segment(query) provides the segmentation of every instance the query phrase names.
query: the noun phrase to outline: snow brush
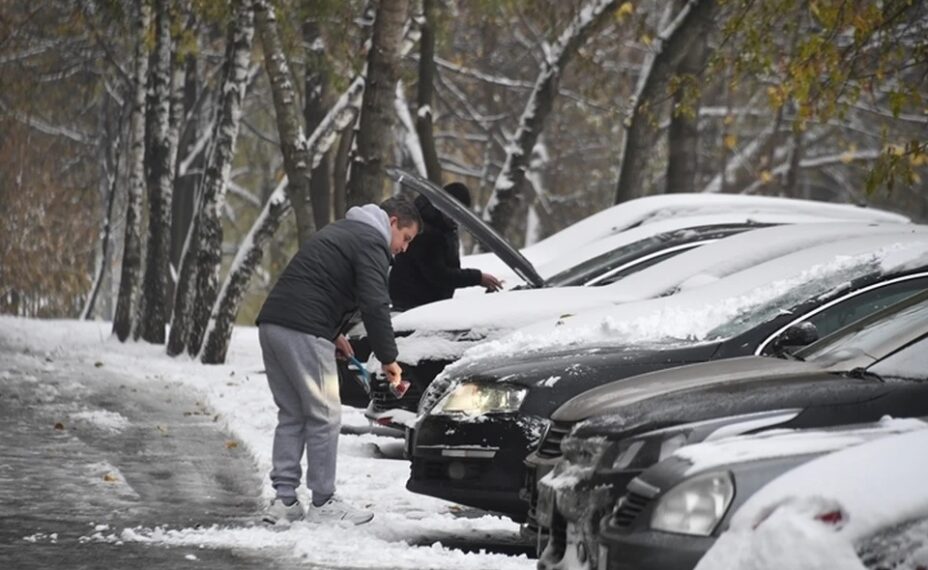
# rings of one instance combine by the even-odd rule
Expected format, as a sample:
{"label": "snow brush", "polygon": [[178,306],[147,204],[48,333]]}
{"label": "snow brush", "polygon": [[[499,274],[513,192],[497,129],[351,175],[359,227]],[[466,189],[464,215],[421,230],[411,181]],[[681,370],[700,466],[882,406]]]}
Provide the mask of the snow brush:
{"label": "snow brush", "polygon": [[367,395],[370,396],[371,392],[370,379],[370,375],[363,364],[354,356],[348,356],[349,366],[347,367],[355,372],[355,378],[362,387]]}

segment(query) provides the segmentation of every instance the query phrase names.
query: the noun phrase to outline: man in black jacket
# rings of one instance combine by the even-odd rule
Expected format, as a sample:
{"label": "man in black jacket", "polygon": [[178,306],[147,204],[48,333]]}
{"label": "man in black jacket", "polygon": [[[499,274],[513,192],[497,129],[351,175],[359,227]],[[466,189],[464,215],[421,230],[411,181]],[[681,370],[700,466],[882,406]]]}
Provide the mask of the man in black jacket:
{"label": "man in black jacket", "polygon": [[[501,282],[494,276],[476,269],[462,269],[459,252],[460,246],[456,223],[433,206],[426,197],[421,195],[414,200],[424,223],[423,231],[404,253],[396,256],[390,275],[390,294],[395,310],[406,310],[431,302],[451,298],[456,288],[483,285],[489,292],[501,289]],[[470,192],[464,184],[457,182],[446,185],[444,189],[464,205],[470,207]]]}
{"label": "man in black jacket", "polygon": [[402,370],[396,362],[397,350],[391,322],[388,289],[388,270],[392,256],[404,252],[423,224],[412,201],[392,197],[379,206],[372,204],[351,208],[344,219],[328,225],[308,239],[289,263],[268,296],[258,316],[259,335],[269,386],[278,409],[278,423],[274,434],[271,481],[277,495],[262,519],[270,525],[285,525],[305,517],[296,492],[301,480],[303,452],[307,455],[306,483],[313,496],[306,518],[316,521],[346,520],[358,525],[370,521],[374,514],[351,506],[335,495],[337,446],[341,420],[341,406],[335,357],[336,351],[347,357],[354,354],[342,330],[359,308],[372,348],[389,382],[395,385],[401,381]]}

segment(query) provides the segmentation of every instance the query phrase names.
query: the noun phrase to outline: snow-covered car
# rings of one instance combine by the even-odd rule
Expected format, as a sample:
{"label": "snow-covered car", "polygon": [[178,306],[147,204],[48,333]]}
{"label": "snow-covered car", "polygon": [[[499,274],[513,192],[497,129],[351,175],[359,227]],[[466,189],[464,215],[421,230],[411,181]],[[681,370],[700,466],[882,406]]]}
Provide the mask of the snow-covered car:
{"label": "snow-covered car", "polygon": [[[526,462],[539,480],[533,496],[534,513],[545,548],[538,567],[545,569],[558,568],[581,559],[595,568],[600,519],[613,508],[631,480],[639,475],[646,484],[655,481],[641,472],[683,446],[728,436],[770,429],[822,427],[875,421],[882,417],[928,417],[928,370],[917,360],[928,348],[928,291],[923,291],[857,322],[796,353],[796,359],[750,357],[686,366],[642,377],[643,382],[687,385],[679,390],[636,401],[642,390],[629,390],[635,379],[596,388],[569,401],[551,416],[559,427]],[[644,504],[633,494],[622,512],[611,519],[611,537],[621,536],[616,567],[655,568],[691,568],[710,541],[667,534],[647,527],[647,519],[630,520]],[[584,420],[555,448],[556,433],[577,420]],[[557,459],[553,469],[542,477],[546,465]],[[748,480],[744,478],[736,488],[745,490]]]}
{"label": "snow-covered car", "polygon": [[[518,520],[525,520],[529,505],[520,492],[526,472],[524,460],[542,438],[552,413],[562,404],[581,393],[607,383],[684,364],[783,351],[787,344],[808,344],[816,336],[807,323],[811,323],[822,336],[928,286],[928,235],[916,228],[903,233],[864,236],[826,244],[785,255],[709,283],[667,297],[609,307],[533,325],[507,337],[476,346],[457,363],[445,370],[425,395],[413,431],[408,434],[412,467],[408,490],[504,513]],[[686,387],[686,383],[632,384],[628,390],[652,396]]]}
{"label": "snow-covered car", "polygon": [[[876,209],[785,198],[677,194],[633,200],[597,213],[520,252],[473,214],[432,183],[413,174],[395,170],[390,172],[405,189],[423,194],[486,247],[492,257],[516,273],[529,288],[545,288],[590,285],[608,285],[663,260],[728,235],[763,226],[845,220],[867,225],[873,223],[896,224],[910,221],[906,217]],[[412,387],[400,402],[393,398],[383,382],[375,382],[371,419],[388,420],[384,412],[396,409],[412,412],[428,383],[448,363],[473,343],[545,316],[574,312],[597,304],[600,298],[578,289],[571,294],[550,295],[536,291],[519,291],[519,298],[500,295],[470,295],[427,305],[395,316],[394,329],[399,335],[412,337],[419,330],[427,337],[423,343],[421,335],[399,342],[400,361]],[[358,390],[348,367],[340,366],[343,403],[365,408],[369,396]],[[356,353],[363,362],[371,355],[363,326],[348,333]],[[481,256],[463,259],[463,265],[501,273]],[[377,371],[377,362],[370,362],[368,368]],[[614,295],[604,295],[612,302]]]}
{"label": "snow-covered car", "polygon": [[[854,550],[855,543],[885,528],[928,515],[928,491],[911,476],[928,467],[928,461],[907,458],[928,444],[928,424],[917,418],[886,418],[875,423],[851,425],[828,429],[772,430],[757,434],[728,437],[682,447],[631,481],[613,513],[603,518],[598,568],[613,570],[675,570],[749,568],[862,568]],[[902,499],[877,505],[870,499],[889,490],[878,488],[890,480],[872,481],[884,470],[895,470],[892,481],[909,484],[892,490]],[[843,497],[851,488],[866,498],[862,501]],[[591,568],[584,564],[561,564],[565,568]],[[698,561],[717,544],[719,550]],[[849,524],[860,525],[844,536]],[[869,511],[853,508],[861,504],[871,507]],[[928,535],[922,535],[920,545],[928,544]],[[848,559],[856,561],[856,565],[844,566]],[[914,510],[908,501],[922,504]],[[808,477],[817,477],[811,487]]]}
{"label": "snow-covered car", "polygon": [[697,570],[717,570],[735,568],[808,570],[826,568],[833,570],[887,569],[916,570],[928,567],[928,486],[924,483],[928,468],[928,430],[920,429],[880,439],[823,456],[790,470],[758,490],[735,512],[728,529],[696,566]]}
{"label": "snow-covered car", "polygon": [[[393,325],[398,337],[399,361],[404,370],[404,377],[412,382],[412,388],[400,402],[389,395],[383,382],[375,382],[368,416],[374,419],[394,419],[414,416],[421,396],[439,373],[467,350],[481,342],[498,338],[521,327],[545,318],[554,319],[601,307],[661,297],[730,275],[746,268],[789,253],[816,245],[870,235],[876,236],[914,228],[923,232],[921,226],[893,224],[870,225],[853,222],[830,222],[824,223],[774,226],[740,233],[691,249],[622,277],[617,281],[597,287],[558,287],[510,291],[490,295],[456,298],[426,305],[394,316]],[[380,367],[370,360],[368,368],[374,370]],[[356,351],[362,352],[366,343],[360,342]]]}

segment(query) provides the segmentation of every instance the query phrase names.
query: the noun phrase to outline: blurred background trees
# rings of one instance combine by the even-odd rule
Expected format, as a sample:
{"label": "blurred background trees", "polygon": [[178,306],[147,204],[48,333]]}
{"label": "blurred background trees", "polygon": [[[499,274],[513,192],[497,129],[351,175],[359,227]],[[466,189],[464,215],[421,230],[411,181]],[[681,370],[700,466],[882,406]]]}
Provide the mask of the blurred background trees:
{"label": "blurred background trees", "polygon": [[232,322],[250,323],[279,271],[304,238],[360,201],[377,200],[394,190],[381,176],[383,165],[399,165],[445,183],[458,179],[472,187],[475,209],[517,245],[526,245],[616,202],[662,192],[723,192],[777,195],[873,205],[905,213],[917,221],[928,220],[928,100],[928,7],[923,1],[676,0],[672,2],[588,0],[235,0],[64,0],[56,3],[9,0],[0,10],[0,311],[24,316],[108,318],[121,338],[140,337],[213,362],[223,361]]}

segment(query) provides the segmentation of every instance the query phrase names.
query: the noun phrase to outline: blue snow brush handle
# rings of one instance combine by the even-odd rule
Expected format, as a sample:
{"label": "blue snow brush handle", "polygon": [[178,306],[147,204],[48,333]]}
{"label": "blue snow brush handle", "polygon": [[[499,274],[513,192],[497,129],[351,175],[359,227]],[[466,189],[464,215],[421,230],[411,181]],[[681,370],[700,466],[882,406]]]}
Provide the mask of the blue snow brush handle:
{"label": "blue snow brush handle", "polygon": [[370,395],[371,391],[370,384],[370,375],[365,366],[354,356],[349,356],[348,359],[350,365],[354,367],[356,372],[355,377],[367,394]]}

